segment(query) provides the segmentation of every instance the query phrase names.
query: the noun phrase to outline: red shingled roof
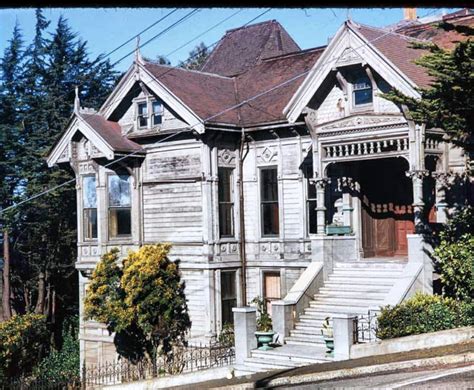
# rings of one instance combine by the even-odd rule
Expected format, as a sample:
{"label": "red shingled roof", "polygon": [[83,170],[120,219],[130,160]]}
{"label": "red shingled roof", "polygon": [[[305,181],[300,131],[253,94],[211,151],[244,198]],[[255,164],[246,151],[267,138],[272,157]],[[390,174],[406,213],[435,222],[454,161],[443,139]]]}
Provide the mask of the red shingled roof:
{"label": "red shingled roof", "polygon": [[[237,104],[233,79],[221,76],[151,63],[145,63],[145,68],[155,77],[176,95],[181,101],[198,115],[202,119],[206,119],[227,108]],[[237,112],[233,110],[217,117],[211,119],[215,122],[230,123],[234,124],[238,122]]]}
{"label": "red shingled roof", "polygon": [[281,25],[275,20],[271,20],[227,31],[202,67],[201,71],[213,73],[225,76],[234,76],[242,73],[248,70],[257,64],[263,59],[292,52],[299,51],[300,47],[296,43]]}
{"label": "red shingled roof", "polygon": [[399,69],[411,80],[419,87],[429,87],[432,80],[424,68],[415,64],[414,61],[423,55],[429,53],[425,50],[412,48],[411,45],[418,40],[382,29],[354,23],[350,23],[352,27],[362,35],[390,61]]}
{"label": "red shingled roof", "polygon": [[137,152],[143,150],[140,145],[130,140],[125,136],[123,136],[120,125],[116,122],[106,120],[101,115],[95,114],[81,113],[80,117],[86,121],[93,129],[97,131],[100,135],[111,147],[114,151],[123,152]]}

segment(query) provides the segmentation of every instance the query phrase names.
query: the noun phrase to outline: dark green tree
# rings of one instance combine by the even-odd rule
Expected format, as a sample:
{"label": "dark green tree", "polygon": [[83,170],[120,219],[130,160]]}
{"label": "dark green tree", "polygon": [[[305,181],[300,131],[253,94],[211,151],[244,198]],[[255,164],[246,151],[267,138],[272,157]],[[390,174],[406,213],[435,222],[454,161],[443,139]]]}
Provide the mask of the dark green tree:
{"label": "dark green tree", "polygon": [[206,45],[202,41],[200,44],[196,45],[194,49],[190,51],[188,59],[179,63],[179,67],[184,68],[190,70],[199,70],[201,69],[210,53]]}
{"label": "dark green tree", "polygon": [[430,87],[419,89],[422,99],[415,99],[407,96],[397,90],[392,91],[384,96],[400,105],[406,105],[413,119],[417,122],[425,122],[428,127],[442,128],[446,133],[450,141],[464,149],[469,153],[474,153],[474,136],[473,132],[474,114],[474,74],[473,69],[474,43],[471,39],[473,28],[467,28],[459,29],[455,26],[445,23],[438,27],[448,30],[455,29],[459,32],[469,36],[465,41],[458,42],[452,51],[445,50],[434,44],[416,44],[416,47],[426,49],[430,52],[414,62],[426,69],[433,81]]}

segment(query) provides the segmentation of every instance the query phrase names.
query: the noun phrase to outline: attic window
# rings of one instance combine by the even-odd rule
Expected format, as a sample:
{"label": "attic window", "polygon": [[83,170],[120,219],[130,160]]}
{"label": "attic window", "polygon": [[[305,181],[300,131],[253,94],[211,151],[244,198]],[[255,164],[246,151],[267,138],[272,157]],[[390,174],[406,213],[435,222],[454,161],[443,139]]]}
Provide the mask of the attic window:
{"label": "attic window", "polygon": [[353,102],[354,106],[359,106],[364,105],[371,104],[373,100],[372,87],[370,79],[365,75],[361,75],[355,79],[355,81],[353,84]]}
{"label": "attic window", "polygon": [[152,104],[152,125],[158,125],[162,123],[163,111],[163,106],[161,102],[155,101]]}
{"label": "attic window", "polygon": [[142,102],[144,103],[138,103],[138,127],[141,128],[147,128],[148,126],[148,111],[147,102]]}

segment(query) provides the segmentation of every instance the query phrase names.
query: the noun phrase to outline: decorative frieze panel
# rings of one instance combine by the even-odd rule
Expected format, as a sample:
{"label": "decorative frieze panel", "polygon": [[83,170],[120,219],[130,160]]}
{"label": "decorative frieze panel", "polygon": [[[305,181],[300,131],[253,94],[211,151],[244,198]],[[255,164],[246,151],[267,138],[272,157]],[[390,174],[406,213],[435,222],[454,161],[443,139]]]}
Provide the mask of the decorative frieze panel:
{"label": "decorative frieze panel", "polygon": [[238,244],[236,243],[221,243],[219,246],[220,255],[234,255],[238,254]]}
{"label": "decorative frieze panel", "polygon": [[264,243],[261,243],[260,246],[260,253],[263,254],[272,254],[279,253],[280,251],[280,243],[278,242],[268,242]]}
{"label": "decorative frieze panel", "polygon": [[405,124],[406,122],[403,117],[399,116],[364,116],[355,116],[326,125],[320,128],[321,131],[330,130],[340,129],[355,128],[361,128],[384,125],[391,124],[395,125],[400,124]]}
{"label": "decorative frieze panel", "polygon": [[100,247],[96,245],[85,245],[87,246],[82,246],[80,249],[80,253],[82,257],[96,257],[101,255]]}
{"label": "decorative frieze panel", "polygon": [[325,159],[343,158],[347,157],[368,155],[381,154],[391,152],[407,152],[409,149],[409,145],[408,138],[399,138],[395,139],[376,141],[372,141],[360,142],[348,144],[327,146],[323,148],[325,153]]}
{"label": "decorative frieze panel", "polygon": [[89,174],[94,173],[96,172],[96,168],[95,163],[91,162],[82,162],[78,164],[79,175],[80,174]]}
{"label": "decorative frieze panel", "polygon": [[233,151],[226,149],[220,149],[218,152],[218,165],[221,166],[235,166],[236,155],[235,151]]}
{"label": "decorative frieze panel", "polygon": [[269,146],[264,146],[266,147],[258,148],[257,153],[257,162],[260,163],[266,164],[273,163],[277,163],[278,151],[277,147]]}

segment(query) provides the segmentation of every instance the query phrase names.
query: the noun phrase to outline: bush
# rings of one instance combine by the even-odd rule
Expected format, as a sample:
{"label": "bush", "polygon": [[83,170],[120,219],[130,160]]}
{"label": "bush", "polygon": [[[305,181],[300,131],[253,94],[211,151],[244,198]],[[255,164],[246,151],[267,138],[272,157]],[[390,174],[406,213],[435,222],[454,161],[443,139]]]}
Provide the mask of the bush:
{"label": "bush", "polygon": [[60,350],[53,349],[49,355],[44,358],[36,369],[34,377],[40,380],[46,381],[49,383],[58,383],[67,382],[79,378],[80,354],[79,340],[77,339],[78,325],[78,319],[76,315],[72,320],[64,324],[62,334],[63,344]]}
{"label": "bush", "polygon": [[474,235],[470,234],[465,234],[456,241],[452,242],[449,240],[442,240],[440,245],[434,250],[434,255],[443,285],[443,295],[449,296],[466,301],[471,300],[474,295]]}
{"label": "bush", "polygon": [[378,318],[378,325],[377,336],[381,339],[386,339],[437,331],[459,327],[474,325],[474,305],[471,303],[458,301],[448,297],[443,297],[436,295],[429,295],[418,293],[415,296],[402,303],[392,307],[390,305],[383,308]]}
{"label": "bush", "polygon": [[40,360],[49,343],[49,334],[45,316],[36,314],[26,314],[24,315],[14,315],[10,320],[0,323],[0,384],[2,379],[19,377],[28,375]]}

